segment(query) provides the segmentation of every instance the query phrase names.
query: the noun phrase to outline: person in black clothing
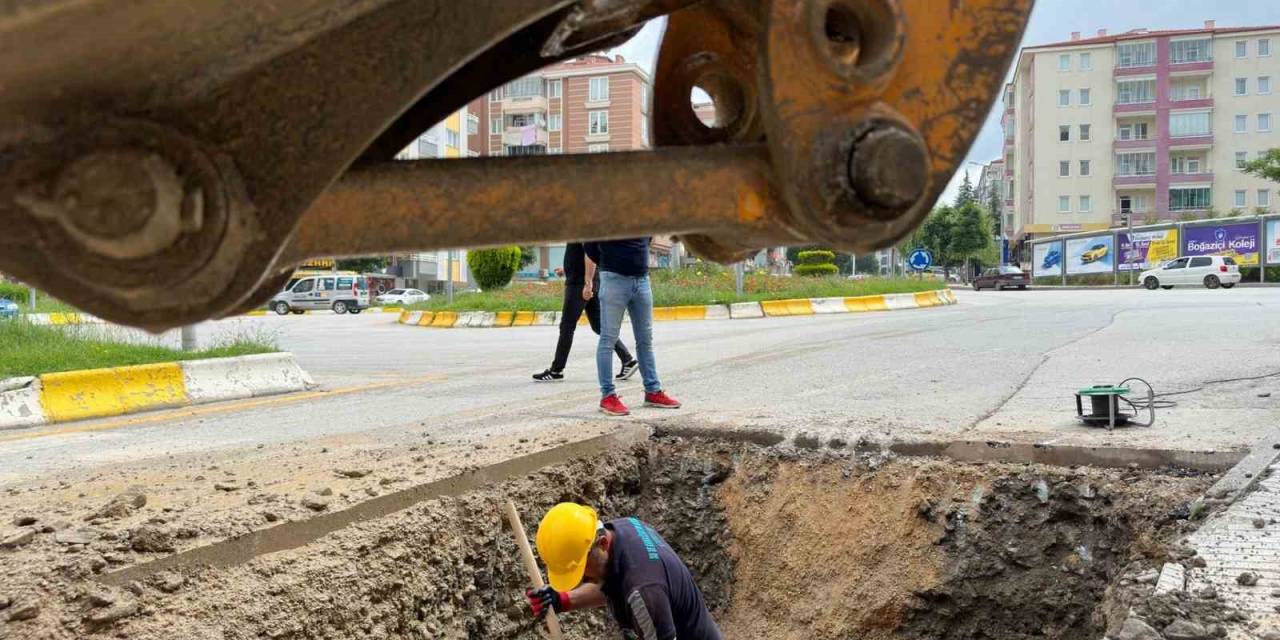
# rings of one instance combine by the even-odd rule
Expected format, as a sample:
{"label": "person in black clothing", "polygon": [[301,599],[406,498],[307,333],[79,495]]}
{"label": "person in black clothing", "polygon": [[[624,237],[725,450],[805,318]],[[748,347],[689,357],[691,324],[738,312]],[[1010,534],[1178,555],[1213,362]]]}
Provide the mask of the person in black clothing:
{"label": "person in black clothing", "polygon": [[[598,335],[600,331],[600,309],[598,297],[593,295],[589,298],[584,297],[586,262],[589,258],[585,255],[583,243],[567,243],[565,251],[563,265],[565,285],[558,340],[552,364],[548,369],[533,375],[535,381],[546,382],[563,380],[563,373],[572,345],[575,332],[581,315],[585,311],[592,330]],[[622,364],[616,380],[630,379],[638,369],[638,363],[620,339],[615,342],[614,351]],[[599,272],[594,275],[592,291],[599,291]]]}

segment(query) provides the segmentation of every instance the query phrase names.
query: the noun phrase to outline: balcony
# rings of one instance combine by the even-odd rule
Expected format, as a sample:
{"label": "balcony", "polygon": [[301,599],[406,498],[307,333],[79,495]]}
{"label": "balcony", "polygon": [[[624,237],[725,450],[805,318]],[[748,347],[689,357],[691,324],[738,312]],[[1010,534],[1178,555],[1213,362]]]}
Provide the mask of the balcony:
{"label": "balcony", "polygon": [[1156,145],[1156,140],[1152,137],[1144,138],[1133,138],[1122,140],[1117,138],[1113,143],[1113,148],[1117,150],[1144,149],[1154,149]]}
{"label": "balcony", "polygon": [[1174,137],[1169,139],[1169,150],[1175,150],[1206,149],[1213,146],[1214,138],[1212,134],[1208,134]]}
{"label": "balcony", "polygon": [[1214,65],[1212,58],[1207,60],[1196,60],[1185,62],[1171,62],[1169,69],[1171,74],[1197,75],[1201,72],[1212,72]]}
{"label": "balcony", "polygon": [[502,111],[507,114],[514,114],[544,112],[547,110],[549,104],[545,96],[534,96],[506,97],[501,101]]}
{"label": "balcony", "polygon": [[1113,68],[1113,76],[1126,76],[1133,75],[1154,74],[1156,71],[1156,65],[1154,60],[1149,63],[1145,63],[1133,66],[1117,66]]}
{"label": "balcony", "polygon": [[1169,177],[1169,184],[1175,184],[1202,183],[1211,183],[1215,174],[1211,172],[1201,172],[1199,173],[1172,173]]}
{"label": "balcony", "polygon": [[1156,108],[1156,104],[1154,100],[1146,102],[1120,103],[1115,103],[1113,110],[1116,115],[1125,114],[1137,114],[1154,113]]}
{"label": "balcony", "polygon": [[1118,189],[1122,188],[1126,189],[1141,188],[1145,187],[1150,188],[1154,188],[1156,183],[1156,175],[1154,172],[1149,174],[1121,175],[1115,175],[1113,178],[1113,187]]}
{"label": "balcony", "polygon": [[544,127],[533,126],[531,131],[532,137],[528,138],[525,137],[525,128],[508,126],[504,131],[503,136],[503,144],[513,146],[544,145],[548,145],[548,132]]}

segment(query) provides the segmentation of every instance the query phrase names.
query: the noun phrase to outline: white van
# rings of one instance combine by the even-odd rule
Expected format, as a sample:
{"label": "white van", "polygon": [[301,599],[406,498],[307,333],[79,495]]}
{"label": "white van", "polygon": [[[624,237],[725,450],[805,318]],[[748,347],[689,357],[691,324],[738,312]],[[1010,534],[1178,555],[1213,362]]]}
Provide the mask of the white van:
{"label": "white van", "polygon": [[309,310],[319,310],[330,309],[339,314],[351,313],[357,314],[369,307],[370,299],[368,279],[362,276],[338,274],[302,277],[292,281],[269,302],[269,308],[281,316],[291,312],[299,314]]}

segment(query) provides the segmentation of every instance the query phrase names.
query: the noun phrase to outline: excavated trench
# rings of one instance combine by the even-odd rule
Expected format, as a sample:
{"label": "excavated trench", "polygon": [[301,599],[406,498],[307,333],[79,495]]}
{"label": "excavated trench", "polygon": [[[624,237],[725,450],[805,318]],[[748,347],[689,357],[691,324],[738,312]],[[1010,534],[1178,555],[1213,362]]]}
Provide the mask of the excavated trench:
{"label": "excavated trench", "polygon": [[[106,632],[128,638],[539,638],[521,597],[526,580],[499,506],[506,496],[516,500],[530,534],[545,509],[564,499],[594,504],[605,516],[635,515],[655,525],[693,571],[727,638],[802,638],[933,639],[1098,638],[1121,623],[1128,608],[1124,577],[1160,564],[1174,535],[1186,527],[1187,505],[1204,491],[1212,478],[1191,472],[1073,468],[1029,464],[961,463],[950,459],[893,456],[877,448],[817,451],[734,442],[662,437],[589,455],[508,480],[425,501],[381,517],[351,523],[303,545],[222,567],[168,568],[186,574],[185,587],[170,595],[148,587],[143,612]],[[601,612],[572,612],[561,619],[568,638],[617,637]]]}

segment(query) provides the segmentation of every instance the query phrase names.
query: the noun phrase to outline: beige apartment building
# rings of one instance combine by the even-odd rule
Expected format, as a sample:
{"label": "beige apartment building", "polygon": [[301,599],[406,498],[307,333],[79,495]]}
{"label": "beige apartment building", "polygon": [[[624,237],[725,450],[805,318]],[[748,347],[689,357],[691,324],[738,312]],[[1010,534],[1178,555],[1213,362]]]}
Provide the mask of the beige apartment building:
{"label": "beige apartment building", "polygon": [[1003,97],[1004,154],[1001,162],[1005,231],[1015,245],[1032,237],[1121,226],[1129,215],[1135,224],[1277,210],[1277,184],[1242,173],[1241,166],[1280,143],[1280,26],[1219,28],[1209,20],[1202,28],[1168,31],[1135,30],[1110,36],[1103,29],[1087,39],[1074,32],[1069,41],[1024,48]]}

